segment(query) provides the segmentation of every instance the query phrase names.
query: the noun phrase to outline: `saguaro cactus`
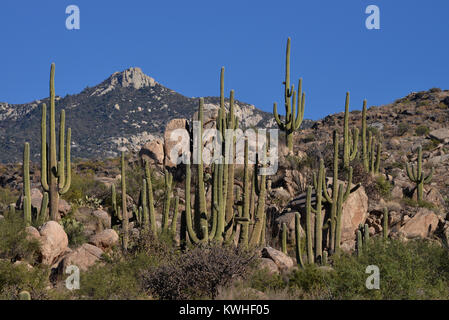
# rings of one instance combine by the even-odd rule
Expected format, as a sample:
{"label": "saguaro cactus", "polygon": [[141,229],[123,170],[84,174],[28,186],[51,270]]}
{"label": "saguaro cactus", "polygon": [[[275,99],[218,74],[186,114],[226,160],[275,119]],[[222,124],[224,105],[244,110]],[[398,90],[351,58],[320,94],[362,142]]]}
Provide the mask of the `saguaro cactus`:
{"label": "saguaro cactus", "polygon": [[128,249],[129,236],[128,233],[129,226],[129,221],[127,207],[126,183],[126,171],[125,154],[122,150],[121,157],[121,178],[122,200],[122,210],[121,208],[122,216],[123,220],[122,220],[123,242],[123,249],[126,250]]}
{"label": "saguaro cactus", "polygon": [[[65,135],[65,110],[61,111],[60,119],[59,140],[59,161],[57,158],[57,154],[55,122],[55,95],[54,82],[55,66],[52,62],[50,76],[50,142],[48,146],[49,152],[49,162],[47,165],[47,147],[46,108],[46,104],[42,105],[41,141],[41,182],[43,190],[49,193],[50,199],[50,216],[51,220],[60,220],[58,209],[59,205],[59,197],[64,194],[69,190],[71,182],[71,161],[70,157],[71,137],[71,128],[68,129],[66,141],[64,141]],[[47,179],[49,176],[49,182]]]}
{"label": "saguaro cactus", "polygon": [[389,221],[389,215],[388,208],[384,208],[383,219],[383,237],[384,239],[388,239],[389,229],[388,230],[389,224],[388,219]]}
{"label": "saguaro cactus", "polygon": [[[29,170],[30,148],[29,143],[25,143],[24,149],[23,170],[23,179],[24,177],[23,186],[24,190],[23,203],[24,219],[27,226],[30,226],[32,223],[32,215],[31,196],[30,177]],[[44,223],[46,219],[46,215],[48,206],[48,193],[44,192],[40,210],[37,214],[35,222],[38,226]]]}
{"label": "saguaro cactus", "polygon": [[410,180],[416,184],[417,198],[418,202],[423,201],[423,188],[424,184],[427,184],[431,182],[434,172],[433,166],[430,174],[426,176],[423,174],[422,165],[422,148],[420,145],[418,148],[418,157],[416,166],[412,165],[406,164],[406,171],[408,176]]}
{"label": "saguaro cactus", "polygon": [[[342,204],[346,201],[350,194],[352,186],[352,178],[353,170],[351,166],[349,169],[347,183],[345,191],[343,191],[343,186],[338,183],[339,172],[339,138],[337,132],[334,130],[333,135],[334,152],[333,165],[332,195],[332,196],[328,193],[326,181],[324,172],[323,185],[322,187],[324,198],[323,202],[327,202],[331,205],[330,224],[330,240],[329,249],[331,254],[336,250],[338,250],[340,245]],[[318,189],[316,184],[314,189]]]}
{"label": "saguaro cactus", "polygon": [[357,155],[358,149],[358,142],[359,132],[358,128],[354,128],[352,134],[349,128],[349,108],[350,94],[348,91],[346,94],[345,108],[344,123],[344,168],[348,168],[350,164],[350,161],[354,160]]}
{"label": "saguaro cactus", "polygon": [[302,91],[302,79],[299,79],[297,97],[294,89],[294,85],[290,85],[290,46],[291,40],[289,37],[287,41],[286,62],[286,67],[285,80],[283,83],[285,87],[284,95],[285,115],[285,122],[282,122],[277,111],[277,103],[274,103],[273,108],[273,113],[280,130],[285,132],[286,136],[286,141],[289,151],[293,151],[293,132],[299,129],[302,123],[304,115],[305,95]]}
{"label": "saguaro cactus", "polygon": [[296,239],[295,246],[297,264],[300,265],[301,268],[304,268],[304,263],[302,258],[301,249],[301,236],[300,229],[301,231],[300,219],[300,215],[297,211],[295,214],[295,241]]}

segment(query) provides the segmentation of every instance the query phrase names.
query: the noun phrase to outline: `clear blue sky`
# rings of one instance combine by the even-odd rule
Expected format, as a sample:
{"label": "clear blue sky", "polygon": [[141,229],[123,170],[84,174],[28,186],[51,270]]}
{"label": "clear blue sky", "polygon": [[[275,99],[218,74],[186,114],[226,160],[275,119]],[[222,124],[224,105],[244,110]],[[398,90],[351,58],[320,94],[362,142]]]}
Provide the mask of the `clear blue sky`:
{"label": "clear blue sky", "polygon": [[[346,91],[351,91],[351,109],[360,109],[364,98],[372,105],[386,104],[411,92],[437,87],[448,89],[449,63],[449,0],[379,0],[259,1],[174,0],[170,1],[136,0],[119,1],[87,0],[28,0],[2,0],[0,4],[0,102],[23,103],[48,96],[49,63],[56,62],[56,90],[58,95],[79,93],[87,86],[96,85],[114,72],[137,66],[164,85],[187,96],[210,96],[219,94],[219,72],[221,65],[226,67],[226,90],[235,89],[237,99],[254,104],[265,111],[271,111],[273,102],[282,102],[286,38],[292,37],[292,80],[296,81],[301,75],[307,96],[306,117],[316,119],[342,110]],[[65,27],[65,7],[71,4],[79,5],[81,13],[81,30],[68,31]],[[365,8],[371,4],[379,5],[381,12],[381,30],[366,30],[365,25]]]}

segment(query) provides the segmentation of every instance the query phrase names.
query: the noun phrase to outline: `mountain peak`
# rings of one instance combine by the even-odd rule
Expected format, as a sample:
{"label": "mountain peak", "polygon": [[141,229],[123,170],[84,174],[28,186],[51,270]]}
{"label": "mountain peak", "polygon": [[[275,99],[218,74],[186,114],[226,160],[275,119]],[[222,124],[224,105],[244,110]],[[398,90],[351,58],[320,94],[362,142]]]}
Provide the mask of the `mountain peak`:
{"label": "mountain peak", "polygon": [[103,95],[113,90],[118,87],[131,87],[137,90],[142,88],[155,86],[157,83],[154,79],[143,73],[140,67],[132,67],[121,72],[114,72],[111,76],[98,86],[98,87],[92,95]]}

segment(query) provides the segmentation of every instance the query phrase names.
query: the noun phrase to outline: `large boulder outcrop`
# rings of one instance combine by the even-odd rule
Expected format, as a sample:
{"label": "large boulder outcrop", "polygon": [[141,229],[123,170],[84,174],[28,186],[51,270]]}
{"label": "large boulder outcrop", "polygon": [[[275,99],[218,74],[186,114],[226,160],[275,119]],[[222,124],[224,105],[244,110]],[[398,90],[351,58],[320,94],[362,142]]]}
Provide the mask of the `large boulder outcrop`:
{"label": "large boulder outcrop", "polygon": [[187,119],[171,119],[166,126],[164,136],[164,148],[166,157],[166,161],[165,165],[169,167],[177,167],[176,161],[177,157],[181,154],[180,150],[173,158],[171,154],[173,148],[178,144],[181,139],[176,133],[175,130],[185,130],[188,128],[188,124]]}
{"label": "large boulder outcrop", "polygon": [[343,205],[341,222],[342,226],[341,241],[344,242],[350,240],[355,240],[356,232],[360,224],[364,224],[368,216],[368,197],[366,194],[365,189],[361,185],[357,190],[350,194],[347,200]]}
{"label": "large boulder outcrop", "polygon": [[164,143],[161,139],[157,138],[153,140],[146,143],[141,149],[139,153],[139,155],[143,161],[149,161],[159,165],[162,165],[164,161]]}
{"label": "large boulder outcrop", "polygon": [[90,241],[88,242],[105,251],[113,247],[118,244],[119,240],[119,236],[115,230],[111,229],[107,229],[99,233],[92,235],[89,240]]}
{"label": "large boulder outcrop", "polygon": [[282,252],[275,249],[271,247],[266,247],[262,249],[262,257],[265,258],[271,259],[281,271],[284,271],[289,269],[293,267],[295,263],[294,262],[292,258]]}
{"label": "large boulder outcrop", "polygon": [[[62,226],[57,222],[53,221],[49,221],[42,226],[39,232],[40,236],[39,240],[41,243],[40,251],[41,263],[51,266],[61,257],[67,252],[68,248],[68,238]],[[36,233],[30,230],[30,234]]]}
{"label": "large boulder outcrop", "polygon": [[420,208],[420,210],[399,229],[399,235],[407,239],[420,238],[424,238],[428,237],[433,234],[437,227],[439,222],[438,216],[432,211],[428,209],[424,208]]}
{"label": "large boulder outcrop", "polygon": [[71,265],[77,266],[81,270],[85,271],[90,267],[94,265],[98,261],[99,261],[103,253],[101,249],[93,245],[89,244],[83,244],[83,245],[65,256],[61,263],[60,267],[64,270]]}

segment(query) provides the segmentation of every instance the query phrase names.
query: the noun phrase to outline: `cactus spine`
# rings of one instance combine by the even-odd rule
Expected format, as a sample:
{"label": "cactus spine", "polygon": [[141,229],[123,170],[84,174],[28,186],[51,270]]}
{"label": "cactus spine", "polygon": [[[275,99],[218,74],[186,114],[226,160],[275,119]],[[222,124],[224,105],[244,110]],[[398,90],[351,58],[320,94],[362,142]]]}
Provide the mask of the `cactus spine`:
{"label": "cactus spine", "polygon": [[355,128],[352,134],[349,128],[349,108],[350,94],[348,91],[346,94],[345,108],[344,123],[344,168],[348,168],[350,164],[350,161],[353,161],[357,155],[358,149],[358,141],[359,133],[358,128]]}
{"label": "cactus spine", "polygon": [[418,148],[418,157],[416,166],[412,165],[406,164],[406,169],[407,175],[411,181],[415,183],[417,192],[417,198],[418,202],[423,201],[423,188],[424,184],[427,184],[431,182],[434,172],[433,166],[430,174],[426,176],[423,174],[422,165],[422,148],[420,145]]}
{"label": "cactus spine", "polygon": [[[64,144],[65,128],[65,110],[61,111],[60,119],[59,142],[59,160],[58,162],[56,150],[55,111],[55,97],[54,80],[55,66],[52,62],[50,77],[50,142],[48,147],[49,151],[49,163],[47,166],[47,148],[46,109],[46,105],[42,104],[41,143],[41,182],[43,190],[49,193],[50,199],[50,214],[51,220],[59,220],[60,217],[58,212],[59,200],[60,195],[64,194],[69,190],[71,182],[71,160],[70,156],[71,136],[71,128],[68,129],[66,141]],[[64,152],[66,149],[66,156]]]}
{"label": "cactus spine", "polygon": [[297,98],[296,97],[296,92],[294,89],[294,85],[290,86],[290,46],[291,40],[289,37],[287,41],[286,62],[286,67],[285,80],[283,83],[285,87],[284,94],[284,102],[286,115],[285,116],[285,122],[282,122],[277,111],[277,103],[274,103],[273,110],[273,114],[280,130],[285,132],[286,136],[286,141],[289,151],[293,151],[293,132],[299,129],[302,123],[304,115],[305,95],[302,91],[302,79],[299,79]]}

